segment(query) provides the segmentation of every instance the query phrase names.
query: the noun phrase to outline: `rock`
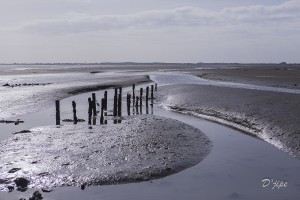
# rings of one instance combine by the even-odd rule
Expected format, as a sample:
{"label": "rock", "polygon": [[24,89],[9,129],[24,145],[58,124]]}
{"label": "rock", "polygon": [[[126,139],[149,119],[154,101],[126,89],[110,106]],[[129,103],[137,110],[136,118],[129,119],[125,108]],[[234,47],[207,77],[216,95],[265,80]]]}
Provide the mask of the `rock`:
{"label": "rock", "polygon": [[30,182],[31,181],[26,180],[28,179],[22,178],[18,178],[14,180],[15,183],[18,188],[18,189],[22,191],[27,189],[27,187]]}
{"label": "rock", "polygon": [[7,188],[9,191],[10,192],[12,192],[14,190],[14,186],[8,185]]}
{"label": "rock", "polygon": [[7,83],[1,86],[9,86],[7,87],[11,86]]}
{"label": "rock", "polygon": [[22,169],[20,168],[14,168],[10,170],[9,169],[8,173],[14,173]]}
{"label": "rock", "polygon": [[52,192],[54,190],[50,188],[42,188],[42,191],[46,193]]}
{"label": "rock", "polygon": [[33,196],[28,199],[30,200],[42,200],[43,199],[42,195],[39,191],[35,191],[33,194]]}
{"label": "rock", "polygon": [[83,185],[85,184],[81,185],[81,190],[84,190],[85,189],[85,185]]}
{"label": "rock", "polygon": [[23,198],[20,198],[22,199],[18,199],[21,200],[27,200]]}

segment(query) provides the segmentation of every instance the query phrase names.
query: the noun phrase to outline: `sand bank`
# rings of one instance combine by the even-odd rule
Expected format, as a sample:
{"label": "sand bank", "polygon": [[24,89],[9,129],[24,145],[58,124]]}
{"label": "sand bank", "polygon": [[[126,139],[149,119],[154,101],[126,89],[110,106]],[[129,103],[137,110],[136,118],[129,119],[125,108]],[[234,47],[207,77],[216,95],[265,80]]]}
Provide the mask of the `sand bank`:
{"label": "sand bank", "polygon": [[250,67],[242,66],[234,68],[220,69],[206,69],[201,72],[199,76],[206,79],[225,81],[242,83],[247,84],[261,85],[265,86],[276,87],[281,87],[293,89],[300,89],[300,67],[293,67],[293,65],[277,65],[267,67],[263,65],[262,66]]}
{"label": "sand bank", "polygon": [[128,117],[120,124],[115,125],[93,126],[91,130],[87,125],[66,125],[59,128],[54,126],[48,127],[32,128],[30,133],[19,134],[4,140],[0,142],[0,177],[2,190],[7,190],[7,185],[16,185],[12,182],[18,178],[25,178],[30,181],[29,188],[37,188],[63,186],[98,185],[124,183],[142,181],[163,177],[175,173],[192,166],[198,163],[207,156],[211,148],[211,144],[207,137],[197,129],[178,121],[151,115]]}
{"label": "sand bank", "polygon": [[300,120],[299,116],[300,106],[300,95],[296,94],[281,93],[264,91],[253,90],[212,86],[196,85],[176,85],[174,86],[164,86],[159,88],[159,95],[158,99],[164,106],[184,113],[197,115],[237,128],[260,138],[274,145],[279,148],[292,154],[300,159]]}
{"label": "sand bank", "polygon": [[[151,81],[148,76],[144,75],[130,76],[106,77],[102,76],[95,77],[92,75],[86,74],[80,74],[70,78],[67,73],[64,77],[59,77],[59,82],[56,75],[49,74],[50,78],[48,77],[52,82],[52,84],[41,86],[15,87],[14,88],[8,87],[0,86],[0,91],[1,95],[0,100],[0,119],[16,118],[22,115],[38,111],[46,108],[50,105],[56,100],[59,100],[70,96],[75,94],[102,89],[113,87],[127,86],[133,84],[133,83],[137,84]],[[19,81],[26,81],[27,79],[21,77]],[[41,80],[44,78],[40,78]]]}

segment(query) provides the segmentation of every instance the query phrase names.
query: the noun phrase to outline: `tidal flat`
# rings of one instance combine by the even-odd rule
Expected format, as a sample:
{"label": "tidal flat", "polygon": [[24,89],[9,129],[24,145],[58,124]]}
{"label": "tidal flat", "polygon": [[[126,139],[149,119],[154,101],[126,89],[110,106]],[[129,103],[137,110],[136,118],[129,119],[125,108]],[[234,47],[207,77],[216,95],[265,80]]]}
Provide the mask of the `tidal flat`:
{"label": "tidal flat", "polygon": [[[34,191],[39,190],[46,199],[94,199],[100,197],[104,199],[130,199],[134,198],[147,199],[183,198],[194,199],[204,198],[211,199],[247,199],[260,198],[273,199],[294,198],[299,196],[299,134],[299,78],[297,65],[269,65],[205,64],[115,64],[107,65],[35,65],[27,66],[19,65],[1,66],[1,115],[1,163],[0,170],[1,188],[0,199],[28,198]],[[96,125],[88,124],[88,97],[94,92],[100,105],[104,90],[108,91],[109,99],[107,114],[108,125],[99,124],[100,114],[96,117]],[[61,100],[61,119],[73,119],[71,101],[77,101],[77,115],[85,121],[74,125],[72,121],[61,121],[59,128],[55,124],[55,100]],[[122,123],[113,123],[113,98],[114,88],[123,88],[122,113],[118,118]],[[126,108],[126,94],[132,94],[132,84],[136,84],[135,92],[137,97],[143,87],[142,105],[137,107],[131,103],[129,117]],[[289,183],[286,187],[277,188],[276,192],[261,183],[267,178]],[[145,91],[156,83],[158,87],[147,109]],[[24,177],[30,181],[26,190],[19,192],[15,179]],[[60,152],[62,157],[54,161]],[[15,190],[8,192],[11,185]],[[239,75],[235,72],[240,70],[243,74]],[[8,120],[14,123],[3,123]],[[97,106],[99,113],[101,106]],[[226,182],[226,186],[219,185]]]}

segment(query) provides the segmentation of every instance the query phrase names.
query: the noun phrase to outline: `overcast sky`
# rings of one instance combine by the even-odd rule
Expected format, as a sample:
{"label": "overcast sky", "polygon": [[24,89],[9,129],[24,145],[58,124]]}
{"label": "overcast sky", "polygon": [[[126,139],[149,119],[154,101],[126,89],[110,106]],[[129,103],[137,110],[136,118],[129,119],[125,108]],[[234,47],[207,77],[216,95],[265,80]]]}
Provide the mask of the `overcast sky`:
{"label": "overcast sky", "polygon": [[140,62],[276,62],[286,61],[291,63],[300,62],[300,0],[152,0],[0,0],[0,63],[31,62],[121,62],[129,61]]}

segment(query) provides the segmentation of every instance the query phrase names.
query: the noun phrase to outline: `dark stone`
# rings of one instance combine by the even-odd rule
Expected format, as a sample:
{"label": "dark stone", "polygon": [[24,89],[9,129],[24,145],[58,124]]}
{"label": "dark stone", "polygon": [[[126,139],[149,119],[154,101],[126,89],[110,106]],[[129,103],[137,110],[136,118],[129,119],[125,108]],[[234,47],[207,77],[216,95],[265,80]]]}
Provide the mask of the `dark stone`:
{"label": "dark stone", "polygon": [[7,83],[2,86],[11,86]]}
{"label": "dark stone", "polygon": [[8,173],[14,173],[22,169],[20,168],[14,168],[10,170],[9,169]]}
{"label": "dark stone", "polygon": [[53,191],[51,188],[42,188],[42,191],[46,193],[49,193]]}
{"label": "dark stone", "polygon": [[19,190],[20,189],[22,191],[25,189],[27,189],[27,187],[30,182],[31,181],[26,180],[28,179],[22,178],[18,178],[14,180],[15,183]]}
{"label": "dark stone", "polygon": [[14,190],[14,186],[9,185],[8,187],[7,185],[7,189],[10,191],[8,192],[12,192]]}
{"label": "dark stone", "polygon": [[84,190],[85,189],[85,185],[83,185],[85,184],[81,185],[81,190]]}
{"label": "dark stone", "polygon": [[33,196],[28,199],[30,200],[42,200],[43,199],[42,195],[39,191],[35,191],[33,194]]}
{"label": "dark stone", "polygon": [[18,199],[21,200],[27,200],[23,198],[20,198],[22,199]]}

